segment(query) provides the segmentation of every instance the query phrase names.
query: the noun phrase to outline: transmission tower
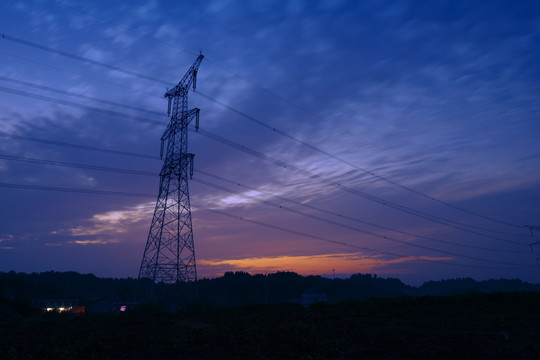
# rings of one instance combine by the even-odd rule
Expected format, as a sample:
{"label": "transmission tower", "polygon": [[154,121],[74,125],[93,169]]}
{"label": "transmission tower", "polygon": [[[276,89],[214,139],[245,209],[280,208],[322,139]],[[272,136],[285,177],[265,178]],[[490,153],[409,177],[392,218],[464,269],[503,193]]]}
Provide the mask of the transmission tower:
{"label": "transmission tower", "polygon": [[139,272],[139,279],[144,278],[152,279],[156,283],[193,282],[197,280],[191,212],[188,185],[188,176],[192,178],[194,154],[188,153],[188,126],[192,120],[196,120],[196,127],[198,131],[199,119],[199,108],[188,110],[188,93],[191,87],[195,90],[197,73],[199,67],[204,56],[201,54],[176,86],[166,92],[164,96],[168,99],[168,114],[170,121],[161,139],[161,158],[163,158],[164,143],[167,141],[166,155],[160,175],[160,183],[159,192]]}

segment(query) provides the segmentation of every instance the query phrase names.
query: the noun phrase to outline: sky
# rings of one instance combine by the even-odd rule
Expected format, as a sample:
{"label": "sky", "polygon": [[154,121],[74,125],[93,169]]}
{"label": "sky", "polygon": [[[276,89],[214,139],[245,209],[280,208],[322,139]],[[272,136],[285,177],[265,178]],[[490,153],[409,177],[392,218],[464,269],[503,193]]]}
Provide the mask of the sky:
{"label": "sky", "polygon": [[196,91],[189,94],[189,108],[200,108],[200,132],[189,132],[189,152],[195,153],[194,176],[189,184],[198,278],[213,278],[227,271],[246,271],[252,274],[291,270],[301,274],[346,277],[354,273],[372,273],[417,285],[425,281],[464,277],[479,279],[514,278],[539,284],[540,230],[526,226],[540,226],[540,3],[536,1],[344,1],[276,0],[140,1],[4,0],[0,8],[0,271],[75,271],[105,277],[137,277],[159,188],[160,140],[168,122],[165,92],[177,84],[201,52],[205,57],[199,68]]}

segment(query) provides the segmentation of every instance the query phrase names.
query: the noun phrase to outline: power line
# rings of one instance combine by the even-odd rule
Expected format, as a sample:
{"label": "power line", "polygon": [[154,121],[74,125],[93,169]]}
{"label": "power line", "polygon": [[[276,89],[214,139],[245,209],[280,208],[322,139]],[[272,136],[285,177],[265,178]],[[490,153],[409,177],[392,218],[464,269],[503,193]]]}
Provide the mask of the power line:
{"label": "power line", "polygon": [[[214,209],[204,209],[210,212],[234,219],[251,223],[264,227],[304,237],[321,241],[345,246],[365,251],[378,253],[379,254],[388,255],[393,257],[406,259],[407,258],[412,258],[416,260],[447,265],[463,267],[489,269],[494,269],[501,270],[504,268],[498,267],[488,267],[454,263],[439,261],[422,257],[415,257],[402,255],[391,252],[380,250],[376,250],[358,245],[326,238],[316,235],[309,234],[297,231],[255,220],[236,216],[229,213]],[[535,266],[520,265],[519,268],[531,268]],[[513,270],[517,268],[509,268]]]}
{"label": "power line", "polygon": [[333,180],[328,179],[320,175],[304,170],[280,160],[275,159],[255,150],[230,140],[204,129],[199,129],[198,133],[215,141],[219,142],[232,148],[246,153],[250,155],[275,165],[301,174],[309,178],[334,187],[363,198],[400,211],[434,222],[473,234],[498,240],[523,245],[520,243],[481,233],[477,231],[464,228],[465,227],[475,227],[470,225],[461,223],[438,216],[427,214],[427,213],[377,197],[346,186]]}
{"label": "power line", "polygon": [[65,147],[84,150],[100,152],[113,154],[118,155],[129,156],[141,158],[145,158],[155,160],[160,160],[160,158],[156,156],[152,156],[144,154],[111,149],[77,144],[69,143],[53,140],[43,139],[32,137],[11,134],[0,131],[0,136],[13,139],[21,141],[28,141],[50,145],[60,146]]}
{"label": "power line", "polygon": [[8,155],[4,154],[0,154],[0,159],[10,160],[14,161],[34,163],[39,164],[48,165],[77,168],[120,173],[127,174],[141,175],[148,176],[158,176],[158,173],[145,171],[118,168],[99,166],[81,164],[56,161],[23,157]]}
{"label": "power line", "polygon": [[371,176],[384,181],[420,196],[439,203],[467,213],[473,215],[501,224],[507,225],[519,228],[523,228],[523,226],[511,223],[480,214],[436,198],[396,182],[384,176],[378,175],[371,171],[362,168],[354,164],[328,152],[295,137],[272,126],[256,118],[228,105],[210,96],[198,91],[198,95],[221,106],[226,109],[247,119],[257,124],[290,140],[292,140],[312,150],[338,161]]}
{"label": "power line", "polygon": [[[300,202],[281,196],[274,196],[278,199],[300,206],[340,218],[360,223],[385,230],[396,232],[402,235],[406,235],[446,244],[480,250],[510,253],[524,253],[515,251],[501,250],[456,243],[421,235],[419,235],[366,221],[337,213]],[[57,166],[69,167],[120,173],[149,176],[155,176],[159,175],[158,173],[145,171],[116,168],[75,163],[71,163],[24,157],[0,154],[1,159]],[[256,190],[255,188],[235,182],[217,175],[212,174],[203,170],[198,170],[198,172],[206,176],[235,185],[252,190]],[[205,185],[210,186],[222,191],[233,193],[246,198],[253,199],[257,197],[249,197],[242,194],[202,180],[194,179],[193,181],[201,183]],[[282,206],[268,201],[257,199],[258,202],[283,209]],[[138,154],[130,154],[133,156],[138,156]],[[325,218],[321,220],[328,222]],[[334,225],[337,223],[330,222]],[[342,226],[340,223],[336,225]]]}
{"label": "power line", "polygon": [[[0,51],[0,54],[18,59],[36,64],[40,66],[76,75],[82,77],[114,86],[125,90],[127,86],[106,80],[90,76],[86,73],[76,72],[78,71],[72,71],[66,68],[62,68],[58,67],[31,59],[21,56],[11,54]],[[143,90],[138,89],[130,88],[130,91],[139,93],[154,97],[157,94],[147,92]]]}
{"label": "power line", "polygon": [[[388,236],[357,228],[306,213],[264,200],[258,200],[258,202],[271,206],[322,222],[341,227],[375,237],[400,243],[406,245],[457,257],[467,258],[473,260],[515,266],[521,266],[521,264],[517,264],[486,259],[470,256],[433,248],[401,240]],[[0,154],[0,158],[9,160],[22,161],[49,165],[64,166],[97,170],[142,175],[155,176],[158,174],[149,172],[87,165],[82,164],[68,163],[39,159],[27,158]],[[135,196],[152,196],[148,194],[101,191],[80,189],[58,188],[32,185],[12,184],[3,183],[0,186],[31,189],[62,191],[112,195]],[[192,180],[196,182],[223,191],[236,194],[248,199],[252,199],[253,197],[243,195],[221,186],[197,179]],[[207,176],[211,176],[224,181],[230,181],[206,172],[202,172]],[[283,200],[298,204],[298,202],[282,197],[279,197]],[[333,213],[311,206],[308,207],[328,213],[333,214]],[[387,227],[383,227],[388,230],[398,231]],[[370,225],[375,226],[374,224],[363,222]],[[483,250],[493,250],[484,248]],[[449,244],[456,245],[454,242]],[[399,231],[403,234],[407,233]],[[430,238],[430,240],[438,240]],[[338,218],[341,215],[337,214]],[[473,247],[478,249],[482,248]],[[357,219],[349,218],[355,220]]]}
{"label": "power line", "polygon": [[[261,226],[274,229],[301,236],[332,243],[346,246],[362,250],[391,256],[399,258],[413,258],[416,260],[447,265],[474,268],[485,268],[502,270],[504,268],[498,267],[488,267],[444,262],[422,257],[414,257],[401,255],[386,251],[377,250],[357,245],[316,236],[270,224],[242,217],[238,218],[236,216],[214,209],[205,209],[208,211],[232,218],[235,218]],[[0,183],[0,187],[34,190],[54,191],[76,193],[122,196],[137,197],[155,197],[155,195],[149,194],[126,192],[96,190],[58,187],[31,185],[16,184],[10,183]],[[519,264],[515,264],[493,261],[489,262],[514,265],[520,268],[524,268],[529,266]],[[465,257],[478,260],[478,258],[463,256]]]}
{"label": "power line", "polygon": [[[298,168],[284,162],[273,159],[261,153],[217,135],[201,129],[200,133],[214,140],[274,164],[278,166],[291,169],[311,178],[321,179],[328,185],[338,186],[340,188],[365,198],[396,209],[404,212],[459,229],[456,225],[475,228],[480,230],[501,233],[498,231],[484,228],[468,224],[464,224],[429,214],[398,204],[348,188],[332,181],[321,177],[320,176]],[[120,117],[125,117],[130,115],[115,111],[102,109],[67,101],[9,88],[0,87],[0,90],[22,96],[29,96],[41,100],[76,107]],[[161,122],[149,120],[145,118],[137,117],[130,117],[134,120],[155,124],[161,124]],[[496,237],[491,237],[495,239],[507,242],[513,241],[503,239]],[[488,236],[474,231],[475,235]],[[446,222],[454,223],[455,225],[450,225]],[[463,230],[470,232],[470,230]]]}
{"label": "power line", "polygon": [[[342,163],[352,167],[376,178],[384,181],[420,196],[450,207],[487,220],[519,228],[523,226],[496,219],[464,208],[439,199],[401,184],[386,177],[376,174],[369,170],[360,167],[350,162],[299,139],[280,130],[266,123],[244,113],[209,96],[199,92],[199,95],[241,116],[285,137]],[[291,105],[313,117],[320,119],[320,117],[290,101],[277,93],[246,78],[228,69],[222,65],[212,60],[206,60],[250,84],[267,92],[278,98],[282,101]],[[56,0],[54,1],[64,6],[85,14],[101,21],[111,23],[125,31],[129,31],[139,35],[181,50],[187,53],[189,52],[174,45],[150,35],[139,32],[121,25],[113,21],[101,19],[86,12],[68,5]]]}
{"label": "power line", "polygon": [[[452,256],[464,258],[472,260],[493,263],[516,266],[520,266],[522,264],[517,264],[500,261],[486,259],[473,256],[456,253],[449,251],[437,249],[423,245],[418,244],[397,239],[393,237],[376,233],[351,226],[310,214],[309,214],[290,208],[264,200],[258,200],[262,203],[274,207],[305,217],[313,219],[317,221],[326,223],[360,233],[385,240],[387,240],[405,245]],[[209,183],[205,181],[197,179],[191,180],[229,193],[235,193],[235,192],[217,185]],[[244,196],[245,198],[249,198],[248,196]]]}
{"label": "power line", "polygon": [[[262,159],[273,164],[302,174],[308,177],[322,182],[327,185],[336,186],[341,189],[356,195],[389,207],[432,221],[480,236],[492,238],[498,240],[523,245],[519,243],[465,229],[459,226],[472,227],[476,226],[460,223],[432,215],[398,204],[373,196],[345,186],[320,176],[296,167],[279,160],[274,159],[259,152],[210,132],[206,130],[200,129],[199,133],[213,140],[221,143],[233,148],[244,152],[255,157]],[[127,114],[114,111],[105,110],[76,103],[48,97],[22,91],[0,87],[0,91],[12,92],[18,95],[34,97],[40,100],[52,102],[81,108],[92,111],[100,112],[124,118]],[[161,124],[161,122],[154,121],[143,118],[135,117],[131,117],[135,120],[155,124]],[[493,230],[481,228],[482,230],[491,231]]]}
{"label": "power line", "polygon": [[87,194],[106,195],[124,196],[135,197],[151,197],[155,198],[155,194],[149,194],[130,192],[110,191],[90,189],[81,189],[75,188],[55,187],[49,186],[29,185],[9,183],[5,183],[1,182],[0,187],[12,188],[33,190],[54,191],[62,192],[81,193]]}
{"label": "power line", "polygon": [[[0,183],[0,187],[15,188],[19,189],[53,191],[90,194],[123,196],[136,197],[154,197],[155,195],[149,194],[128,192],[110,191],[70,188],[19,184],[7,183]],[[370,251],[403,258],[405,256],[383,251],[370,249],[365,247],[334,240],[327,239],[319,236],[306,234],[298,231],[287,229],[274,225],[244,218],[239,219],[248,222],[298,235],[346,246],[352,247],[363,250]],[[345,227],[370,235],[416,247],[440,253],[469,259],[479,261],[522,267],[527,267],[526,265],[503,262],[479,258],[450,252],[443,250],[439,250],[406,242],[389,237],[349,227],[345,225]],[[432,260],[428,261],[452,265],[478,268],[477,266],[449,263],[445,263]],[[299,212],[291,209],[285,208],[286,210],[290,211],[319,220],[323,219]],[[206,210],[223,215],[236,218],[232,215],[213,209]],[[197,180],[198,183],[208,185],[209,183]],[[343,226],[343,224],[332,222],[334,225]],[[427,260],[423,259],[416,258],[419,260]]]}
{"label": "power line", "polygon": [[77,55],[42,45],[26,40],[14,37],[7,34],[1,34],[1,38],[7,40],[27,46],[66,57],[93,65],[99,66],[111,70],[116,71],[135,77],[170,86],[174,86],[170,82],[129,70],[124,69],[116,66],[93,60]]}
{"label": "power line", "polygon": [[[446,202],[433,197],[400,184],[390,179],[376,174],[371,171],[361,168],[349,162],[301,140],[263,122],[215,99],[207,95],[202,94],[200,95],[213,102],[250,120],[287,138],[303,145],[311,149],[345,164],[379,179],[390,183],[403,189],[453,208],[482,218],[494,222],[515,227],[522,229],[523,226],[500,220],[480,214]],[[78,60],[87,62],[108,68],[120,71],[130,75],[152,80],[157,82],[168,83],[161,80],[127,70],[124,70],[118,67],[88,59],[83,57],[55,49],[49,48],[29,41],[2,34],[2,38],[20,43],[24,45],[55,53]]]}
{"label": "power line", "polygon": [[122,29],[124,32],[128,31],[134,33],[140,37],[144,37],[148,38],[152,40],[182,51],[190,55],[196,56],[196,53],[192,53],[171,43],[147,34],[138,31],[128,27],[123,26],[116,22],[98,17],[90,13],[79,8],[68,5],[60,1],[56,0],[51,0],[62,6],[86,15],[95,19],[103,23],[108,23],[113,25],[118,28]]}
{"label": "power line", "polygon": [[[464,229],[463,227],[480,228],[473,225],[465,224],[422,212],[399,204],[382,199],[348,187],[332,180],[327,179],[321,176],[299,168],[279,160],[274,159],[257,151],[213,133],[202,129],[198,132],[204,136],[233,148],[244,152],[250,155],[266,161],[280,167],[287,168],[310,178],[315,179],[327,185],[333,186],[361,197],[415,216],[439,223],[443,225],[448,226],[477,235],[511,243],[522,244],[509,240],[480,233],[476,231]],[[0,87],[0,91],[7,92],[22,96],[29,96],[41,100],[84,109],[124,118],[130,115],[115,111],[102,109],[68,101],[4,87]],[[144,118],[131,116],[131,119],[143,122],[162,125],[161,122],[150,120]],[[485,231],[494,231],[490,229],[479,228]]]}
{"label": "power line", "polygon": [[[282,201],[290,203],[294,205],[303,207],[342,219],[351,221],[378,228],[383,230],[387,230],[398,233],[402,235],[412,236],[418,238],[456,246],[479,250],[491,251],[495,252],[514,253],[524,254],[526,252],[518,251],[511,251],[499,249],[481,247],[447,241],[423,235],[414,234],[406,231],[400,230],[366,221],[358,218],[345,215],[328,210],[282,196],[276,195],[272,195]],[[250,190],[258,191],[256,188],[236,182],[208,172],[199,169],[197,172],[206,176],[237,186]],[[229,192],[251,199],[257,198],[257,196],[249,197],[237,192],[228,189]],[[223,188],[223,192],[227,189]],[[261,202],[261,199],[256,201]],[[524,246],[524,244],[519,244]]]}
{"label": "power line", "polygon": [[[415,192],[413,191],[415,190],[404,187],[399,184],[395,183],[390,180],[386,179],[386,181],[389,181],[395,185],[402,187],[407,190]],[[473,212],[468,212],[471,214],[481,216],[488,220],[492,220],[492,219],[488,217],[484,217],[484,216]],[[430,198],[435,201],[440,201],[427,195],[418,192],[419,195],[426,196]],[[372,173],[369,173],[373,176],[375,176],[380,179],[385,180],[385,178],[379,176]],[[363,171],[370,172],[369,171],[358,168],[358,169]],[[275,131],[279,133],[281,133],[281,132],[274,129],[272,130]],[[507,224],[515,226],[518,226],[513,224],[507,223]],[[312,146],[310,145],[306,143],[306,146]],[[453,205],[451,204],[446,204],[451,206]],[[332,155],[330,154],[330,156],[334,156]],[[456,209],[460,209],[462,208],[458,208]],[[447,203],[442,202],[445,204]]]}
{"label": "power line", "polygon": [[[66,4],[58,0],[51,0],[60,5],[83,14],[101,22],[111,24],[121,29],[125,32],[127,31],[135,34],[140,37],[144,37],[154,41],[179,50],[191,55],[196,55],[174,44],[155,37],[156,36],[149,35],[124,26],[111,20],[106,20],[100,17],[95,16],[86,11]],[[206,57],[206,61],[216,66],[251,85],[260,89],[270,94],[284,102],[302,111],[311,116],[323,120],[319,116],[296,104],[272,90],[265,87],[231,70],[219,63]]]}
{"label": "power line", "polygon": [[63,90],[47,86],[37,84],[21,80],[3,76],[0,75],[0,80],[26,86],[57,93],[69,96],[76,97],[106,104],[134,110],[147,113],[154,115],[164,115],[160,112],[146,109],[139,107],[121,103],[115,102],[109,100],[98,98],[93,97],[81,94]]}
{"label": "power line", "polygon": [[151,120],[142,117],[130,115],[125,113],[121,113],[116,111],[99,108],[69,101],[56,98],[54,98],[16,89],[5,87],[0,86],[0,91],[20,96],[29,97],[43,101],[59,104],[91,111],[97,112],[108,115],[125,118],[129,118],[137,121],[146,123],[163,125],[163,123],[159,121]]}

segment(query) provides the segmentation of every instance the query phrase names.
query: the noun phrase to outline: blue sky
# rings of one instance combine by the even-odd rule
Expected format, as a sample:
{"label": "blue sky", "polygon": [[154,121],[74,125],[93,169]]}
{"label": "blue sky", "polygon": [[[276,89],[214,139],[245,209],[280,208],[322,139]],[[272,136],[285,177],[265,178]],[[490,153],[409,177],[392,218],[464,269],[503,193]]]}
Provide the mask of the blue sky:
{"label": "blue sky", "polygon": [[[86,2],[63,0],[6,1],[0,5],[0,51],[0,230],[0,271],[72,270],[116,277],[137,276],[158,189],[158,176],[99,171],[90,166],[159,173],[159,140],[168,122],[163,94],[178,82],[201,51],[206,56],[199,70],[197,92],[189,94],[190,107],[201,108],[201,133],[190,132],[189,148],[195,155],[195,177],[190,186],[199,277],[213,277],[234,269],[262,273],[286,269],[306,274],[345,274],[364,272],[397,277],[409,283],[455,277],[518,278],[538,283],[540,248],[528,246],[540,238],[540,230],[532,235],[524,225],[539,225],[540,195],[540,100],[540,5],[535,1],[103,1]],[[103,195],[78,190],[132,192],[148,197]],[[76,146],[124,151],[146,156],[125,156]],[[70,188],[78,192],[46,191],[43,187]],[[258,157],[237,149],[241,146],[256,151]]]}

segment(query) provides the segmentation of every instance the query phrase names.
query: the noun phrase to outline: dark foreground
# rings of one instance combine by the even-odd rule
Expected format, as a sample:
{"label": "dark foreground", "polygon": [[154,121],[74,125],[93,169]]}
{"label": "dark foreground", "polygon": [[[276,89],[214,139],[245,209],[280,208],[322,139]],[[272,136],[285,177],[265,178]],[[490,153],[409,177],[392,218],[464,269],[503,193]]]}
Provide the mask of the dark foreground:
{"label": "dark foreground", "polygon": [[8,320],[0,320],[0,359],[358,359],[540,359],[540,293],[497,293],[464,295],[449,297],[432,297],[373,299],[365,302],[348,302],[332,305],[318,304],[308,307],[292,304],[230,308],[198,307],[172,314],[153,313],[148,309],[130,313],[109,315],[87,315],[76,317],[54,314],[14,317]]}

